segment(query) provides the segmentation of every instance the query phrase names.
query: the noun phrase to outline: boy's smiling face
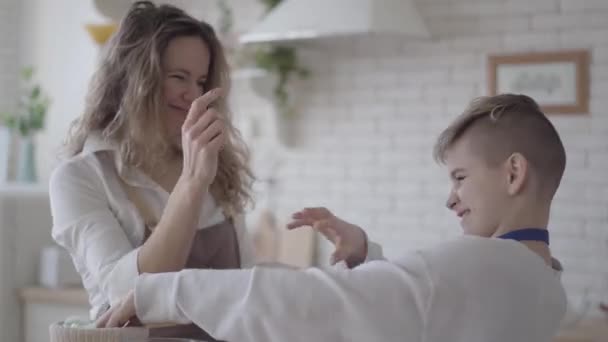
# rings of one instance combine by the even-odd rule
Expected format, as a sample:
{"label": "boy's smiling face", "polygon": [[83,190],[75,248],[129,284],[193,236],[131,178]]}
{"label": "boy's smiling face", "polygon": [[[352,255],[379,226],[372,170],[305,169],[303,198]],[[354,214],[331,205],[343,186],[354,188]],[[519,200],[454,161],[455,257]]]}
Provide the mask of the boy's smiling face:
{"label": "boy's smiling face", "polygon": [[446,205],[451,210],[459,217],[465,234],[486,237],[491,237],[497,230],[506,212],[507,201],[509,197],[508,188],[508,174],[502,166],[492,167],[470,147],[472,142],[465,134],[449,148],[446,154],[445,162],[452,182],[452,187]]}

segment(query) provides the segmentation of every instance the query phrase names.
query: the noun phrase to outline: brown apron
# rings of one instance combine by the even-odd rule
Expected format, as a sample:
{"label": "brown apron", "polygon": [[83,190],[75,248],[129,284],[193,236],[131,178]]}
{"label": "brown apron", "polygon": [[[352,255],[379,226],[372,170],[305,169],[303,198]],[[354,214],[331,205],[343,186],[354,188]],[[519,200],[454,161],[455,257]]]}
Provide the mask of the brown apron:
{"label": "brown apron", "polygon": [[[187,260],[185,268],[190,269],[201,269],[205,268],[218,269],[229,269],[240,268],[240,259],[238,242],[234,226],[229,219],[211,227],[198,230],[194,238],[189,256]],[[199,327],[193,324],[183,325],[153,328],[150,328],[150,337],[173,337],[199,339],[206,341],[216,341],[212,337]],[[146,233],[145,240],[150,236],[150,230],[146,228]]]}
{"label": "brown apron", "polygon": [[[241,264],[237,234],[232,220],[228,219],[213,226],[202,229],[198,229],[193,239],[191,249],[185,267],[187,269],[239,269]],[[164,337],[196,339],[206,341],[217,341],[203,330],[194,324],[182,325],[155,327],[149,327],[149,337]],[[145,223],[146,227],[142,244],[146,241],[151,234],[153,229],[158,221],[146,203],[139,195],[134,187],[127,185],[119,175],[118,177],[130,201],[134,204]]]}

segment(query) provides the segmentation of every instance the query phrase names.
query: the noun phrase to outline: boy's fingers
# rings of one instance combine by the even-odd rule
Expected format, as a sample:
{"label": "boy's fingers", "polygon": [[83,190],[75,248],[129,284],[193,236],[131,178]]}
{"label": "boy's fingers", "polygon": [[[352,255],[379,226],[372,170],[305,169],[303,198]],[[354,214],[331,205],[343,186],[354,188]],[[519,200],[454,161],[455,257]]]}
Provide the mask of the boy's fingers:
{"label": "boy's fingers", "polygon": [[321,220],[323,221],[316,221],[313,226],[314,229],[317,230],[327,237],[333,242],[335,238],[336,234],[336,233],[331,224],[326,220]]}
{"label": "boy's fingers", "polygon": [[312,216],[306,213],[306,209],[303,209],[299,211],[292,214],[291,217],[292,219],[301,220],[307,220],[311,222],[314,222],[314,220]]}
{"label": "boy's fingers", "polygon": [[292,217],[293,219],[297,219],[304,218],[305,215],[304,215],[302,211],[299,211],[294,213],[293,212]]}
{"label": "boy's fingers", "polygon": [[343,250],[342,245],[342,240],[340,236],[336,236],[335,243],[335,251],[333,252],[331,257],[332,265],[346,259],[346,251]]}
{"label": "boy's fingers", "polygon": [[308,208],[304,209],[304,214],[309,216],[317,220],[327,219],[334,215],[327,209],[323,207],[315,207],[313,208]]}
{"label": "boy's fingers", "polygon": [[313,226],[314,224],[314,220],[308,219],[296,219],[291,222],[287,224],[287,229],[292,229],[307,226]]}

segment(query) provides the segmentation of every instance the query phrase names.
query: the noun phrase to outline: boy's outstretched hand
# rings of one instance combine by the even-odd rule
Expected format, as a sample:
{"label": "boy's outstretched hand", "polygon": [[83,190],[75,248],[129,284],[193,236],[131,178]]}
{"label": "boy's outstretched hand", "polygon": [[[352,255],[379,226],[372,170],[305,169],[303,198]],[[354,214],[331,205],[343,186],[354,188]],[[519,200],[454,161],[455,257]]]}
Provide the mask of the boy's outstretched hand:
{"label": "boy's outstretched hand", "polygon": [[362,263],[367,258],[367,237],[364,231],[359,227],[349,223],[335,216],[326,208],[306,208],[292,215],[292,221],[287,226],[288,229],[293,229],[305,226],[309,226],[318,231],[334,244],[335,248],[330,261],[332,265],[344,260],[349,267],[354,267]]}

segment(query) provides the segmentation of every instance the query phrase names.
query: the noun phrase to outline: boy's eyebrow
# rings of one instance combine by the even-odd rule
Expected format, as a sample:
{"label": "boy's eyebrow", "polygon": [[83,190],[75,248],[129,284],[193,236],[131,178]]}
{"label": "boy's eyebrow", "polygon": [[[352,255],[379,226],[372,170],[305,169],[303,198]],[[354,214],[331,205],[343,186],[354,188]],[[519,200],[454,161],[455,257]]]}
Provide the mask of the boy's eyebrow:
{"label": "boy's eyebrow", "polygon": [[455,169],[450,172],[450,176],[453,178],[455,178],[455,175],[456,173],[464,171],[464,168],[457,168]]}

